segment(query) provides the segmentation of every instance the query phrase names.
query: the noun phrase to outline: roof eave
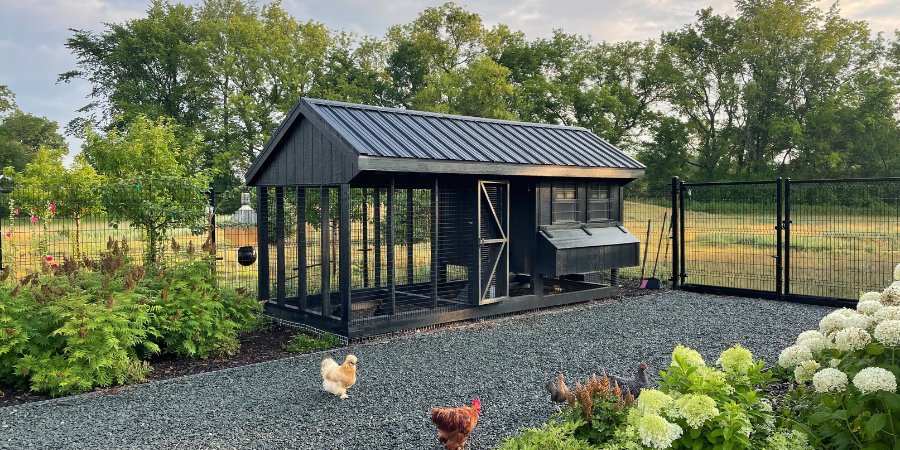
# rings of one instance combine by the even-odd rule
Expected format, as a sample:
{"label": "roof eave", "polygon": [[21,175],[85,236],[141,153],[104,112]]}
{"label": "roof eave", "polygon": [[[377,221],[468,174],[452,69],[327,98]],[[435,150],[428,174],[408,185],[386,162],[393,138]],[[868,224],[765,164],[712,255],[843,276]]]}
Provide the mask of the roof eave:
{"label": "roof eave", "polygon": [[645,173],[645,168],[626,168],[570,166],[463,161],[410,158],[382,157],[361,155],[359,159],[359,171],[366,171],[428,173],[492,175],[505,176],[530,176],[553,177],[630,179],[635,179],[643,177]]}

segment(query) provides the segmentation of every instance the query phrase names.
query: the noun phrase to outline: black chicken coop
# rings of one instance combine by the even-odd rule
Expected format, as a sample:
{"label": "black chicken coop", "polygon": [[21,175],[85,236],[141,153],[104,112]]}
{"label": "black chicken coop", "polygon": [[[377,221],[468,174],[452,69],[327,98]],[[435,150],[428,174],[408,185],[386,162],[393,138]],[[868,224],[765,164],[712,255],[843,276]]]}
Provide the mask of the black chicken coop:
{"label": "black chicken coop", "polygon": [[623,186],[644,174],[644,166],[583,128],[495,120],[401,110],[303,98],[297,102],[246,174],[247,185],[257,187],[259,297],[270,315],[352,338],[607,297],[615,294],[616,269],[638,265],[640,241],[622,226]]}

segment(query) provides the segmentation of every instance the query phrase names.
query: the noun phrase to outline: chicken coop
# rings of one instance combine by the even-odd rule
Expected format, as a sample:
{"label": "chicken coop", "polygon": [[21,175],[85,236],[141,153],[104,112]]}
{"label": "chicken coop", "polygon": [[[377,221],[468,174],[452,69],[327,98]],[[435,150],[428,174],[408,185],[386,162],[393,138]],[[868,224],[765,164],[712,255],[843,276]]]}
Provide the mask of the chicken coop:
{"label": "chicken coop", "polygon": [[624,185],[644,175],[644,166],[584,128],[537,124],[418,112],[302,98],[294,106],[246,174],[246,185],[257,187],[258,296],[271,316],[353,338],[615,296],[617,269],[638,265],[640,241],[622,226]]}

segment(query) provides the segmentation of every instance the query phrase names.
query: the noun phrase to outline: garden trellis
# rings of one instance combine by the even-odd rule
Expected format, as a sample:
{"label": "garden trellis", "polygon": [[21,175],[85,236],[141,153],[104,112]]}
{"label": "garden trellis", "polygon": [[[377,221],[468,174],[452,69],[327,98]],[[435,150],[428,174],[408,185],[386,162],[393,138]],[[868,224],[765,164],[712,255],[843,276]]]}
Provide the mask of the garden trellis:
{"label": "garden trellis", "polygon": [[504,121],[426,113],[302,98],[290,112],[245,176],[248,185],[257,188],[259,297],[269,314],[353,338],[456,321],[615,296],[617,269],[638,265],[640,243],[623,225],[623,186],[644,174],[644,166],[583,128]]}

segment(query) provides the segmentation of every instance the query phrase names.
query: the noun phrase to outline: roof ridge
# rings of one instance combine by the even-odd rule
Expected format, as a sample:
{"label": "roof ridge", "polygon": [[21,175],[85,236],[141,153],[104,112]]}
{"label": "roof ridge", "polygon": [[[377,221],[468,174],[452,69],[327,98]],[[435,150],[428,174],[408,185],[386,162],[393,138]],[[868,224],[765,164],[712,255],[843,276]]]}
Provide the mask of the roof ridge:
{"label": "roof ridge", "polygon": [[400,108],[395,108],[362,104],[319,99],[304,97],[300,99],[314,106],[333,106],[365,110],[370,110],[401,114],[413,115],[466,121],[490,123],[541,128],[565,129],[569,130],[591,132],[587,128],[578,126],[562,125],[541,123],[488,118],[461,115],[430,112]]}

